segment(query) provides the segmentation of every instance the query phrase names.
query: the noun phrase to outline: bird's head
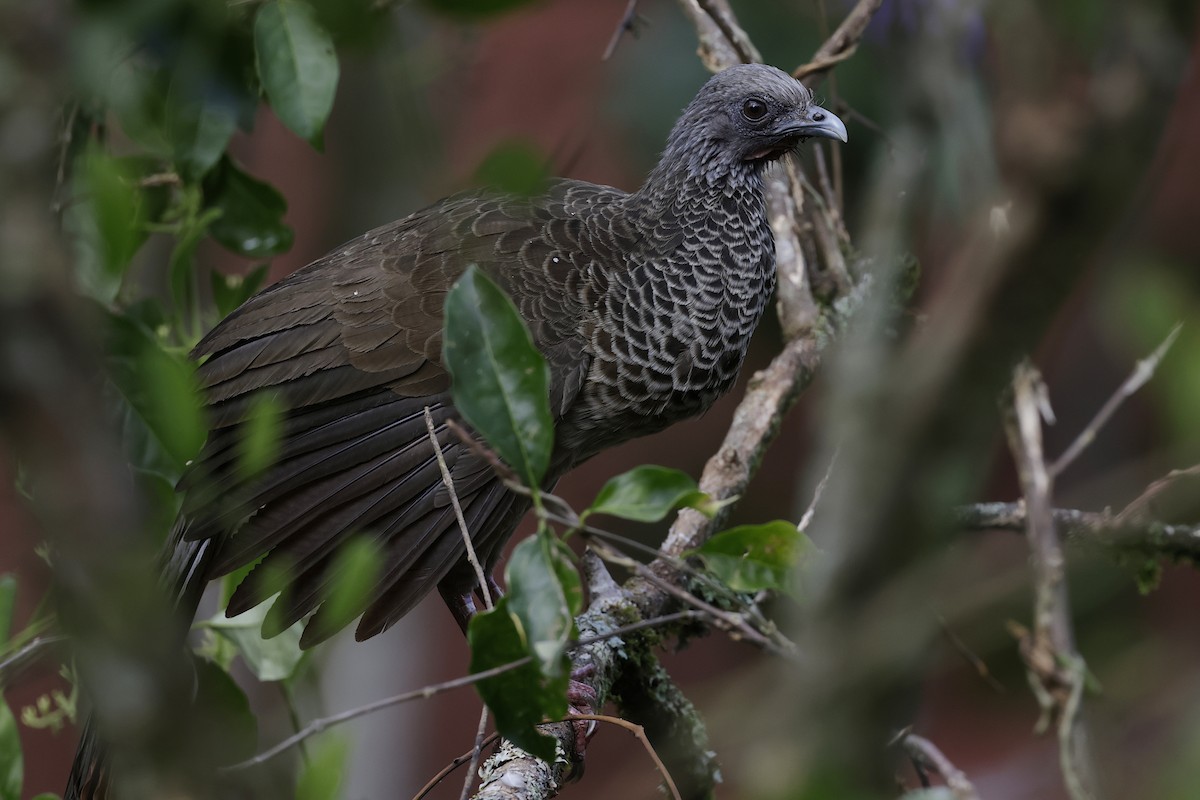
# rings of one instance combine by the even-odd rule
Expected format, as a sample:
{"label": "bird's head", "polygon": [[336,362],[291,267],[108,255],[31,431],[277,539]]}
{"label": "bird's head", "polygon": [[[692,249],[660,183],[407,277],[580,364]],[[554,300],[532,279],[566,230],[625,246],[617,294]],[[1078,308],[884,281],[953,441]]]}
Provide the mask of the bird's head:
{"label": "bird's head", "polygon": [[763,64],[745,64],[728,68],[712,76],[681,115],[669,138],[663,161],[684,167],[689,174],[715,180],[737,180],[738,176],[759,172],[763,166],[794,150],[798,144],[813,136],[847,141],[846,127],[837,116],[814,103],[812,93],[800,82],[781,70]]}

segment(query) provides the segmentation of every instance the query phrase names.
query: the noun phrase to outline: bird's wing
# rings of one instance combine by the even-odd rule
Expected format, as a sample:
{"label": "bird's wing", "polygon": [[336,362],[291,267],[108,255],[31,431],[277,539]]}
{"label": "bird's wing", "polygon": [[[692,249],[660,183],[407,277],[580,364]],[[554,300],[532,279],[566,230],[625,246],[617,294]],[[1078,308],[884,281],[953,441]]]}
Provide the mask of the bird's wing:
{"label": "bird's wing", "polygon": [[[455,416],[441,359],[443,306],[447,291],[469,264],[476,264],[511,294],[550,366],[552,411],[560,418],[580,390],[590,361],[580,299],[588,294],[577,286],[611,245],[584,236],[578,215],[620,197],[615,190],[562,181],[541,201],[475,195],[456,197],[360,237],[256,296],[223,321],[198,345],[199,377],[209,401],[213,430],[198,463],[181,484],[186,490],[184,540],[219,540],[204,576],[212,579],[267,555],[236,591],[228,609],[231,615],[250,608],[285,585],[289,587],[269,615],[267,628],[282,630],[320,605],[336,578],[332,569],[336,547],[358,531],[371,534],[384,549],[380,577],[358,632],[360,639],[385,629],[425,596],[461,558],[464,549],[428,435],[423,411],[428,405],[480,558],[493,558],[524,508],[495,480],[488,464],[447,430],[446,419]],[[257,395],[270,392],[286,410],[275,465],[248,481],[239,467],[242,423]],[[349,620],[322,620],[319,613],[306,632],[306,645],[325,637]]]}

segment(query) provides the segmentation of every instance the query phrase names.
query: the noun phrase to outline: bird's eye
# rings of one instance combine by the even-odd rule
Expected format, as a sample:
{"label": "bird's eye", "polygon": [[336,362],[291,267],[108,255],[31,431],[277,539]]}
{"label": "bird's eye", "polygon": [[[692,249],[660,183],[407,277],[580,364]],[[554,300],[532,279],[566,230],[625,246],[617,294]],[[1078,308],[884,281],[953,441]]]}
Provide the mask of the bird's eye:
{"label": "bird's eye", "polygon": [[742,106],[742,113],[745,118],[750,121],[755,122],[761,121],[767,114],[768,110],[766,103],[760,99],[756,98],[750,98],[745,101]]}

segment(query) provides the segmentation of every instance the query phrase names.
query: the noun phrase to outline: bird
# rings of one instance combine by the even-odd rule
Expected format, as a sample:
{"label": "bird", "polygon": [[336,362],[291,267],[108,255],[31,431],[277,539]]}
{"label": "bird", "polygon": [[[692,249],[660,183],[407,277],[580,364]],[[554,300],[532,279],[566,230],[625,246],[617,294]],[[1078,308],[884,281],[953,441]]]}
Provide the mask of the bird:
{"label": "bird", "polygon": [[[812,136],[847,141],[846,126],[790,74],[766,65],[744,63],[709,77],[675,122],[658,163],[633,193],[578,180],[554,179],[536,196],[508,196],[484,189],[460,193],[358,237],[250,298],[203,337],[193,352],[211,426],[208,440],[179,485],[184,504],[172,533],[166,572],[180,614],[191,620],[207,582],[256,563],[231,596],[226,614],[240,614],[280,592],[262,625],[267,636],[307,619],[300,646],[312,647],[342,627],[323,604],[341,577],[338,549],[357,535],[368,535],[379,549],[379,569],[359,615],[354,637],[361,641],[386,631],[436,588],[464,631],[475,609],[473,595],[479,590],[440,471],[425,418],[427,408],[476,552],[489,576],[530,502],[506,487],[485,455],[455,434],[449,423],[458,418],[442,353],[444,298],[469,265],[474,265],[508,294],[547,363],[555,439],[545,486],[601,450],[700,414],[733,385],[775,284],[775,251],[763,193],[765,170]],[[264,392],[284,409],[276,460],[253,479],[237,468],[243,425]]]}

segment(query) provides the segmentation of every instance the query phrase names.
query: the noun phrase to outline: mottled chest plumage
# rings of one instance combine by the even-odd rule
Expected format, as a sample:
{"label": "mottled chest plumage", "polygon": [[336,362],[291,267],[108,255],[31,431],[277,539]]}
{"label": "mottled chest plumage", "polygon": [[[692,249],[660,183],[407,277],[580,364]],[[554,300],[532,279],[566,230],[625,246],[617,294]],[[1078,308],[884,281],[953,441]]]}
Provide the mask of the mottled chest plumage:
{"label": "mottled chest plumage", "polygon": [[774,284],[774,247],[759,187],[752,185],[680,194],[688,200],[663,204],[660,198],[632,198],[615,212],[625,218],[614,222],[636,231],[637,244],[617,266],[606,270],[596,305],[588,310],[587,328],[591,362],[580,395],[559,425],[559,441],[577,460],[615,442],[656,431],[706,410],[734,382]]}

